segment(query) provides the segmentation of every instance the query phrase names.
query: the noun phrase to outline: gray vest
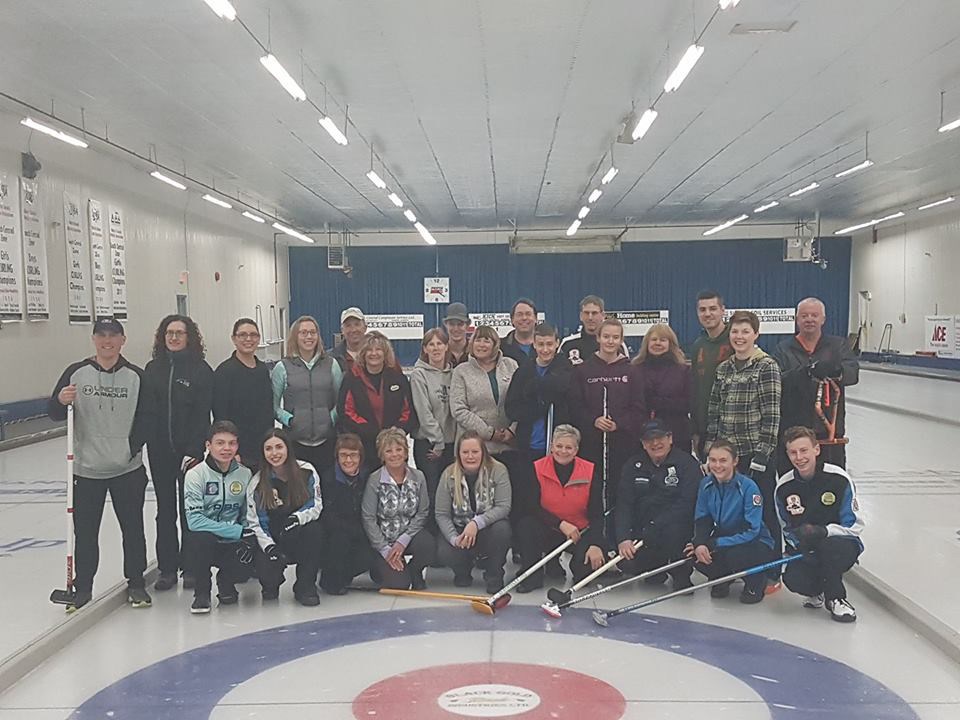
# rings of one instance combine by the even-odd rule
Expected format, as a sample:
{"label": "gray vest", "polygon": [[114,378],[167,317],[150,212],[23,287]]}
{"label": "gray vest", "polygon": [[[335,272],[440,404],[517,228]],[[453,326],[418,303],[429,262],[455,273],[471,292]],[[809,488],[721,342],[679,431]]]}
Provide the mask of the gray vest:
{"label": "gray vest", "polygon": [[293,440],[307,446],[317,446],[334,436],[330,415],[337,403],[337,398],[334,390],[332,368],[334,360],[328,355],[314,363],[313,369],[308,369],[302,358],[284,358],[282,361],[286,370],[287,382],[283,397],[284,409],[293,414],[290,424]]}

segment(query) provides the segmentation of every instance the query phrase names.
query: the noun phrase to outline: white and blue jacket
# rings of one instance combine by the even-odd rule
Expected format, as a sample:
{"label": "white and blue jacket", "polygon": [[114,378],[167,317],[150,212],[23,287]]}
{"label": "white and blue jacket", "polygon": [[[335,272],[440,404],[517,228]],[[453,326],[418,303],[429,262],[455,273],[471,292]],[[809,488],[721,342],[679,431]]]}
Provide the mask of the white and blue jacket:
{"label": "white and blue jacket", "polygon": [[194,532],[211,532],[224,542],[235,542],[241,538],[248,486],[251,480],[251,471],[234,459],[226,472],[221,471],[214,459],[208,454],[204,461],[187,470],[184,482],[184,499],[188,529]]}
{"label": "white and blue jacket", "polygon": [[[270,524],[270,511],[264,505],[259,490],[260,472],[271,472],[271,481],[275,478],[269,468],[265,468],[254,476],[247,489],[246,527],[253,530],[260,546],[264,550],[271,545],[276,544]],[[298,459],[298,467],[309,475],[307,482],[308,499],[298,510],[278,508],[284,516],[296,515],[301,526],[319,519],[323,506],[321,494],[321,484],[317,473],[312,464]],[[274,531],[283,532],[281,527]]]}

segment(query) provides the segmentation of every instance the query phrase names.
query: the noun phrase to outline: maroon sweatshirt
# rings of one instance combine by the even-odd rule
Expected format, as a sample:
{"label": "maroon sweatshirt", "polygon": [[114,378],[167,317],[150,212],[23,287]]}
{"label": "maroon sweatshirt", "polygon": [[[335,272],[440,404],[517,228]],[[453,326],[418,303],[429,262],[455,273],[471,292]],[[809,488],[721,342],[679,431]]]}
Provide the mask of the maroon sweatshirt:
{"label": "maroon sweatshirt", "polygon": [[673,434],[673,446],[688,452],[691,450],[691,425],[689,416],[691,403],[691,369],[684,364],[676,363],[672,357],[656,357],[648,356],[642,364],[635,366],[641,369],[644,391],[645,406],[652,417],[656,417],[666,424]]}

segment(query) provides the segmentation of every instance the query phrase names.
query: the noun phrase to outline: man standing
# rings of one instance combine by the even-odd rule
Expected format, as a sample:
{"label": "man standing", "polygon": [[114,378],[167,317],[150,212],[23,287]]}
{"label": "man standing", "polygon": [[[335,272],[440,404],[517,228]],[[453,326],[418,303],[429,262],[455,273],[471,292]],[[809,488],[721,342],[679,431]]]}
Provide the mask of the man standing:
{"label": "man standing", "polygon": [[73,604],[67,607],[68,612],[79,608],[91,601],[93,584],[99,561],[99,532],[106,496],[109,491],[122,536],[124,572],[127,582],[127,600],[135,608],[150,607],[152,600],[145,589],[146,549],[143,514],[147,478],[140,451],[145,441],[141,403],[142,370],[120,355],[126,338],[121,323],[111,317],[100,317],[95,323],[93,333],[95,356],[70,365],[61,376],[48,403],[48,413],[52,420],[66,420],[68,405],[74,404],[75,430],[74,522],[76,542],[76,572]]}
{"label": "man standing", "polygon": [[537,321],[537,311],[533,301],[526,298],[521,298],[514,303],[510,315],[514,330],[510,331],[501,343],[501,350],[505,356],[514,359],[520,366],[529,357],[534,354],[534,331]]}
{"label": "man standing", "polygon": [[[844,468],[846,464],[845,443],[831,441],[845,438],[845,387],[857,384],[859,377],[859,363],[845,339],[837,336],[824,335],[822,329],[825,322],[825,306],[819,299],[812,297],[803,300],[797,305],[796,320],[799,334],[781,342],[773,353],[781,369],[783,388],[781,411],[781,427],[803,426],[814,430],[822,446],[824,461]],[[782,474],[792,467],[782,442],[778,458],[778,469]]]}
{"label": "man standing", "polygon": [[776,492],[776,504],[787,545],[805,554],[801,560],[789,564],[784,573],[784,582],[790,590],[804,596],[803,607],[817,609],[826,606],[835,621],[847,623],[856,621],[856,611],[846,598],[843,576],[856,562],[863,549],[860,535],[864,526],[854,486],[848,474],[838,466],[824,462],[816,434],[808,427],[796,426],[786,429],[783,439],[793,468],[781,477]]}
{"label": "man standing", "polygon": [[693,384],[692,414],[693,428],[693,449],[703,459],[703,441],[706,431],[709,400],[718,365],[733,354],[729,341],[729,328],[724,321],[725,309],[723,299],[715,290],[704,290],[697,295],[697,315],[704,332],[693,343],[688,354],[691,360]]}
{"label": "man standing", "polygon": [[467,342],[467,329],[469,325],[469,318],[466,306],[462,303],[456,302],[448,305],[447,311],[443,322],[448,338],[448,349],[451,359],[451,365],[454,367],[467,361],[468,357]]}
{"label": "man standing", "polygon": [[579,331],[564,338],[561,343],[559,352],[563,355],[574,365],[579,365],[594,355],[599,348],[597,333],[605,317],[605,308],[603,299],[596,295],[587,295],[580,302],[580,315],[581,327]]}
{"label": "man standing", "polygon": [[357,357],[367,330],[364,313],[357,307],[349,307],[341,312],[341,326],[342,342],[329,353],[338,363],[345,374],[350,371]]}

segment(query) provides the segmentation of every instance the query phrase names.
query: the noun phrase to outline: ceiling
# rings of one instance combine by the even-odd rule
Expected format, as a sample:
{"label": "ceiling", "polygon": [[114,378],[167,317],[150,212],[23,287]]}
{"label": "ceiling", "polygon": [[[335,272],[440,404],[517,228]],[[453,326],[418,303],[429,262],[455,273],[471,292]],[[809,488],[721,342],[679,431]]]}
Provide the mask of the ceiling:
{"label": "ceiling", "polygon": [[[87,128],[145,156],[154,145],[158,162],[311,231],[344,225],[354,230],[398,230],[410,228],[400,211],[367,180],[371,143],[381,161],[374,166],[430,229],[566,228],[608,165],[610,148],[634,102],[640,111],[659,95],[665,79],[693,37],[702,33],[703,57],[679,90],[656,101],[659,117],[648,134],[634,145],[613,144],[613,159],[620,172],[584,222],[584,228],[633,224],[717,224],[773,198],[783,202],[762,216],[765,221],[790,221],[819,212],[828,221],[858,220],[960,191],[960,132],[939,134],[941,90],[945,90],[946,120],[960,117],[960,2],[953,0],[744,0],[732,11],[716,12],[716,0],[271,0],[233,0],[240,20],[299,79],[302,50],[304,87],[311,101],[343,124],[343,106],[349,106],[348,147],[337,146],[318,124],[317,108],[292,100],[258,62],[262,50],[239,22],[220,21],[201,0],[114,3],[45,1],[5,4],[0,43],[4,49],[0,77],[0,110],[23,114],[22,101],[79,126],[82,107]],[[797,22],[788,33],[730,34],[735,23]],[[874,167],[840,181],[832,175],[863,160],[865,133]],[[786,201],[789,192],[816,179],[822,188]]]}

